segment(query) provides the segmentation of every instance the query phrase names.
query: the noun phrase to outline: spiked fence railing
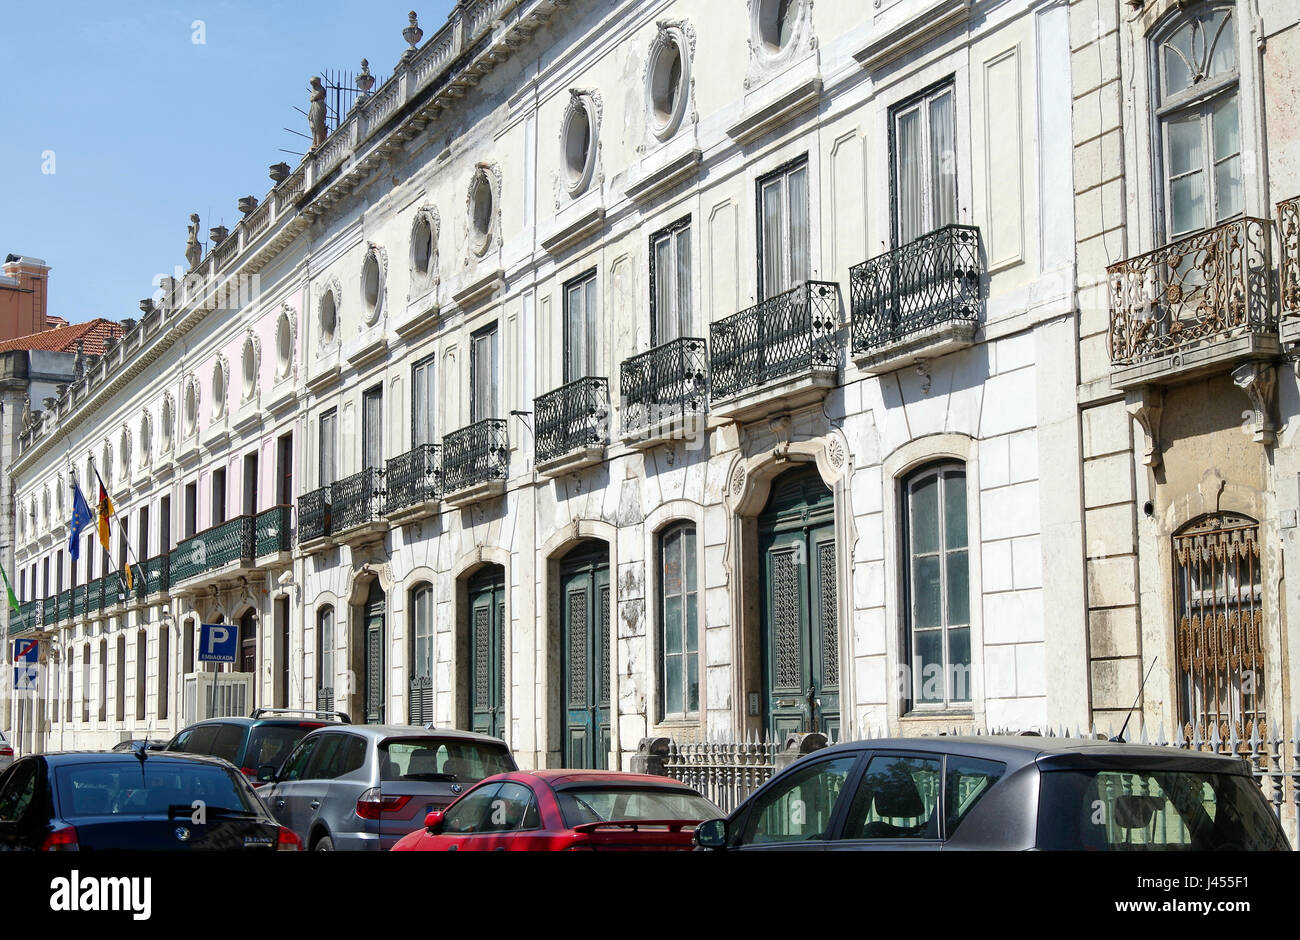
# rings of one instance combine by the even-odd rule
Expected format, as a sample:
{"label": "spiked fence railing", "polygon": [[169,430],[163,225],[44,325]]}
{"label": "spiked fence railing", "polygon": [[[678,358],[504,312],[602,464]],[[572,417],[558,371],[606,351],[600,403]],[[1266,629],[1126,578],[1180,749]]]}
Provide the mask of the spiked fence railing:
{"label": "spiked fence railing", "polygon": [[776,755],[780,747],[776,742],[756,737],[751,739],[733,740],[718,739],[680,743],[674,740],[669,743],[663,766],[666,774],[694,788],[725,812],[730,813],[773,775]]}

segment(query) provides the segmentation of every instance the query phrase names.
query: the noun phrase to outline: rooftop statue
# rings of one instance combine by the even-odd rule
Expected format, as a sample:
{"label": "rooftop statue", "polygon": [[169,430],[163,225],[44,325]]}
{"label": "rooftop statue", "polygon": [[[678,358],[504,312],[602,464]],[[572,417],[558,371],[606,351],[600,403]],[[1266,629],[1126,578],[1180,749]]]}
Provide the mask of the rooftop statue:
{"label": "rooftop statue", "polygon": [[185,256],[191,269],[195,267],[201,258],[202,252],[198,239],[199,224],[200,220],[198,214],[190,214],[190,224],[187,228],[187,244],[185,252]]}
{"label": "rooftop statue", "polygon": [[327,137],[325,103],[325,90],[322,85],[319,77],[313,76],[310,81],[310,106],[308,114],[308,118],[312,136],[312,150],[321,146]]}

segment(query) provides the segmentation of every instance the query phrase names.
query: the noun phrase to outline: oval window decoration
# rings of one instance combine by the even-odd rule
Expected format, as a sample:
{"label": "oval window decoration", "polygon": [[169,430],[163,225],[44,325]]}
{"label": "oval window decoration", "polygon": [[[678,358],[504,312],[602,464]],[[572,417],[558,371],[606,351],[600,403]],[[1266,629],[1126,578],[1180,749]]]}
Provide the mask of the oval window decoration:
{"label": "oval window decoration", "polygon": [[140,433],[141,443],[139,463],[142,468],[150,467],[152,455],[152,442],[153,424],[149,413],[145,412],[141,420]]}
{"label": "oval window decoration", "polygon": [[418,210],[412,225],[410,256],[411,282],[411,297],[416,296],[438,285],[438,242],[440,231],[440,220],[436,207],[424,206]]}
{"label": "oval window decoration", "polygon": [[212,387],[212,394],[213,398],[211,416],[214,420],[222,417],[225,412],[226,394],[228,382],[227,377],[227,369],[224,359],[218,358],[213,368]]}
{"label": "oval window decoration", "polygon": [[276,342],[277,360],[277,378],[283,378],[288,375],[292,366],[294,349],[295,322],[287,304],[282,311],[277,324]]}
{"label": "oval window decoration", "polygon": [[164,452],[171,451],[174,441],[175,418],[173,401],[169,393],[164,395],[161,410],[161,445]]}
{"label": "oval window decoration", "polygon": [[598,148],[601,107],[598,96],[592,89],[571,88],[570,100],[561,123],[562,154],[566,187],[570,195],[576,196],[588,188],[594,175]]}
{"label": "oval window decoration", "polygon": [[320,343],[322,347],[330,345],[336,340],[339,317],[338,307],[339,299],[338,280],[331,278],[329,283],[322,291],[318,305],[319,315]]}
{"label": "oval window decoration", "polygon": [[479,163],[471,180],[467,198],[469,246],[472,252],[480,257],[491,247],[496,232],[499,215],[498,203],[500,190],[499,171],[491,164]]}
{"label": "oval window decoration", "polygon": [[199,391],[197,382],[192,376],[186,386],[184,402],[184,428],[186,436],[192,435],[196,432],[199,409]]}
{"label": "oval window decoration", "polygon": [[677,132],[687,111],[691,85],[691,69],[694,47],[694,29],[685,21],[659,21],[657,34],[651,46],[647,60],[645,83],[649,129],[658,140],[666,140]]}
{"label": "oval window decoration", "polygon": [[811,4],[808,0],[750,0],[751,28],[751,45],[760,58],[769,66],[781,65],[792,59],[797,49],[809,47],[805,40],[810,33]]}
{"label": "oval window decoration", "polygon": [[362,298],[368,326],[375,323],[383,313],[386,283],[386,255],[382,248],[373,243],[369,243],[362,265],[361,278]]}
{"label": "oval window decoration", "polygon": [[252,399],[258,391],[258,383],[260,359],[260,345],[255,333],[248,331],[242,353],[242,400],[246,402]]}

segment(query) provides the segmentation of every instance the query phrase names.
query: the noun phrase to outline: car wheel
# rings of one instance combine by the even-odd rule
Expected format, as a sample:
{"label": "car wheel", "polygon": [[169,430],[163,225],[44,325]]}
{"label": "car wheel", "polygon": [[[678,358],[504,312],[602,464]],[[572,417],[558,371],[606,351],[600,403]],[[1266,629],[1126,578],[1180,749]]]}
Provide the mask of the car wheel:
{"label": "car wheel", "polygon": [[316,851],[334,851],[335,849],[332,839],[328,836],[324,836],[317,841],[313,848]]}

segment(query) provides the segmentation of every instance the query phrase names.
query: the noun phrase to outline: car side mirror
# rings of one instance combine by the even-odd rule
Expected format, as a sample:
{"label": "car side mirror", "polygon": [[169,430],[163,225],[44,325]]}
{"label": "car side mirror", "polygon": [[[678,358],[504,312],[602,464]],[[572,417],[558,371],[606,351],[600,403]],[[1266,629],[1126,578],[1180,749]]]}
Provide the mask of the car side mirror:
{"label": "car side mirror", "polygon": [[267,783],[276,781],[276,766],[268,764],[262,765],[258,768],[257,779],[258,783]]}
{"label": "car side mirror", "polygon": [[726,846],[727,838],[727,829],[726,820],[718,818],[702,822],[695,830],[694,839],[696,845],[703,848],[714,849],[721,849]]}
{"label": "car side mirror", "polygon": [[426,816],[424,822],[426,830],[431,834],[436,835],[442,831],[443,823],[443,811],[431,811]]}

